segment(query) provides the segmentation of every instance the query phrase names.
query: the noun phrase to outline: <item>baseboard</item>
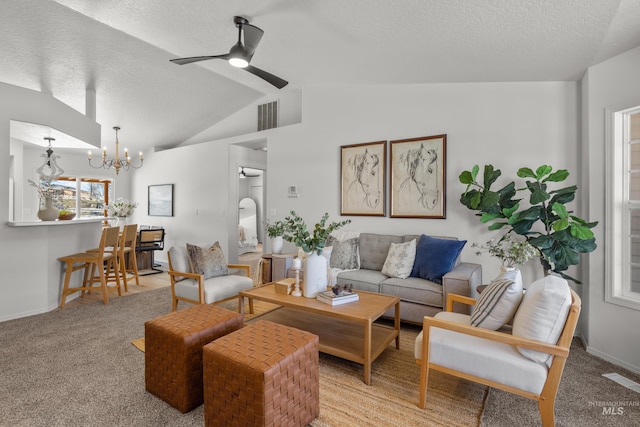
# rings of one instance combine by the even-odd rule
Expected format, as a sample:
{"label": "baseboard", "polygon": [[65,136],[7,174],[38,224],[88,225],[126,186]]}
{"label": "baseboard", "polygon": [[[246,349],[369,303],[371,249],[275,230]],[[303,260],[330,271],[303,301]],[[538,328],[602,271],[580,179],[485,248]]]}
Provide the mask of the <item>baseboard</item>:
{"label": "baseboard", "polygon": [[[604,360],[626,369],[636,374],[640,374],[640,367],[631,364],[602,352],[587,345],[585,346],[587,353],[600,358]],[[585,341],[583,338],[583,344]]]}

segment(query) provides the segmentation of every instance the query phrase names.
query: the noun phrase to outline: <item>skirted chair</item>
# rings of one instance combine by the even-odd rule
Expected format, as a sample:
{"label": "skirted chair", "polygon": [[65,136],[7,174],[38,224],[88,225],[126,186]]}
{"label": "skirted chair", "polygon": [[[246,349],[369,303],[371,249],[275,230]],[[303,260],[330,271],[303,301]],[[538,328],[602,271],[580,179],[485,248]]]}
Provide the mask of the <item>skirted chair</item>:
{"label": "skirted chair", "polygon": [[[179,300],[195,304],[216,304],[236,298],[241,291],[250,289],[254,286],[250,265],[234,264],[227,264],[224,254],[218,242],[212,244],[203,244],[193,245],[188,243],[181,247],[175,246],[170,248],[168,255],[168,262],[172,293],[172,311],[176,311]],[[253,313],[253,307],[252,300],[250,300],[250,312]],[[243,272],[243,276],[236,273]]]}
{"label": "skirted chair", "polygon": [[[555,421],[554,414],[555,399],[581,308],[581,299],[568,285],[567,281],[557,276],[547,276],[530,285],[523,296],[522,285],[508,277],[499,277],[485,289],[477,300],[453,294],[448,294],[447,311],[439,313],[434,317],[424,317],[423,329],[415,341],[415,358],[420,366],[419,407],[426,408],[429,370],[435,370],[476,382],[532,399],[537,400],[543,427],[553,426]],[[454,301],[475,306],[471,315],[451,312]]]}

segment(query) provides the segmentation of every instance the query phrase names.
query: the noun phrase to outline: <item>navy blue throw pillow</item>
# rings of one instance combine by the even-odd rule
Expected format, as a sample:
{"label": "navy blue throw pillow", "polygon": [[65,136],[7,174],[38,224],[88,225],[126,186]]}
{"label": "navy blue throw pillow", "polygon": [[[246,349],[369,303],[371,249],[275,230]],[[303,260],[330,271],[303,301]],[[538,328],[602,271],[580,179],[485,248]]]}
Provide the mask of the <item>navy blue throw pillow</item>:
{"label": "navy blue throw pillow", "polygon": [[465,240],[441,239],[431,237],[423,234],[418,241],[416,248],[416,255],[411,277],[418,277],[429,280],[435,283],[442,284],[442,276],[454,268],[455,262],[467,241]]}

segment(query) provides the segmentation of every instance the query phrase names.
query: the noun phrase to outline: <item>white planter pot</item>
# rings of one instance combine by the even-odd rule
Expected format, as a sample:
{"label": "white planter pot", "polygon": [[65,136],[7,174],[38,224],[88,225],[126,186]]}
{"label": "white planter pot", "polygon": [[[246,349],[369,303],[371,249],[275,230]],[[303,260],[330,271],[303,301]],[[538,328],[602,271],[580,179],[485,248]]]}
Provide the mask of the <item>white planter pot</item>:
{"label": "white planter pot", "polygon": [[45,207],[38,210],[37,214],[38,218],[44,221],[54,221],[58,218],[59,214],[59,210],[53,206],[53,201],[48,197],[45,201]]}
{"label": "white planter pot", "polygon": [[305,262],[303,286],[303,296],[309,298],[315,298],[318,292],[325,291],[327,287],[327,262],[325,257],[314,252],[308,254]]}
{"label": "white planter pot", "polygon": [[279,254],[281,253],[283,249],[284,241],[282,236],[278,236],[273,238],[272,237],[271,243],[272,249],[272,253],[275,254]]}
{"label": "white planter pot", "polygon": [[117,217],[117,223],[115,223],[119,226],[120,230],[123,230],[126,225],[128,225],[128,217]]}
{"label": "white planter pot", "polygon": [[516,283],[520,283],[519,284],[522,289],[523,283],[523,281],[520,269],[512,267],[509,267],[501,266],[501,272],[515,271],[516,273]]}

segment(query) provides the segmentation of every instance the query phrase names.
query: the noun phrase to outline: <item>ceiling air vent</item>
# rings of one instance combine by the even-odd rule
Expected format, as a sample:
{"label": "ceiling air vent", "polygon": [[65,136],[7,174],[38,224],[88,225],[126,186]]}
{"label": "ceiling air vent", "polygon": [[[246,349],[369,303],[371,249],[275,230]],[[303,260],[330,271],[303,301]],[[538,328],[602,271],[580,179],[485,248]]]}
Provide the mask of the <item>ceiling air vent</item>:
{"label": "ceiling air vent", "polygon": [[278,126],[278,101],[274,101],[269,103],[258,105],[258,123],[257,130],[260,131],[268,129],[275,128]]}

